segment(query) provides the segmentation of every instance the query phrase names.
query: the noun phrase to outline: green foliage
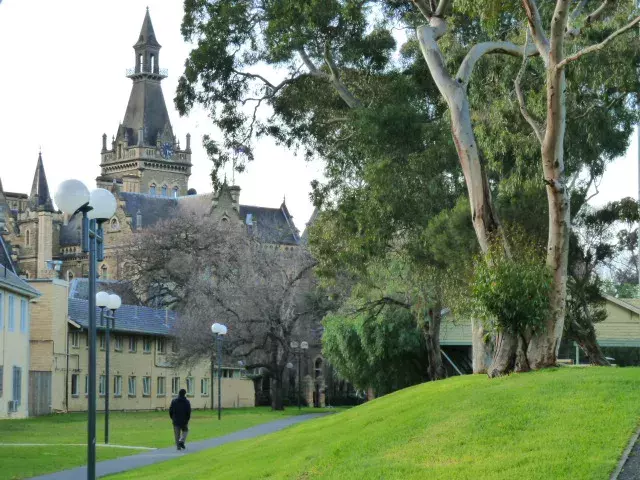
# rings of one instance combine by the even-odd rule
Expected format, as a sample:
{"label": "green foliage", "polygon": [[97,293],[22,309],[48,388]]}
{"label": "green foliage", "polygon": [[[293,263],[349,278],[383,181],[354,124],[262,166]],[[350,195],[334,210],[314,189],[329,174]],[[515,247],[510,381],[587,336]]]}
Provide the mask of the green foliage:
{"label": "green foliage", "polygon": [[512,258],[507,257],[500,245],[492,245],[487,255],[477,258],[471,284],[471,293],[475,315],[494,323],[498,330],[508,331],[515,334],[521,334],[525,332],[534,332],[542,328],[549,312],[549,296],[552,286],[552,276],[538,249],[526,243],[523,237],[518,243],[514,242],[518,249]]}
{"label": "green foliage", "polygon": [[339,376],[360,389],[374,388],[377,395],[382,395],[401,388],[419,383],[426,380],[426,354],[422,333],[413,316],[407,309],[398,307],[383,308],[378,315],[367,313],[352,316],[336,315],[328,315],[323,322],[324,329],[323,338],[323,354],[337,371]]}

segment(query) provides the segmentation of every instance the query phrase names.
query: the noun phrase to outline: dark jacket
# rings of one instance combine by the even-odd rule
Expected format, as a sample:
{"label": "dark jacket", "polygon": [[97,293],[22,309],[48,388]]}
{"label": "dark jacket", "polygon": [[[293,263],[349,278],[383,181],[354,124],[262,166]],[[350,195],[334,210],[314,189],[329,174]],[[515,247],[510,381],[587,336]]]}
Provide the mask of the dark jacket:
{"label": "dark jacket", "polygon": [[173,423],[173,425],[180,426],[187,426],[190,419],[191,412],[191,408],[190,403],[187,398],[183,397],[178,397],[173,399],[170,406],[169,413]]}

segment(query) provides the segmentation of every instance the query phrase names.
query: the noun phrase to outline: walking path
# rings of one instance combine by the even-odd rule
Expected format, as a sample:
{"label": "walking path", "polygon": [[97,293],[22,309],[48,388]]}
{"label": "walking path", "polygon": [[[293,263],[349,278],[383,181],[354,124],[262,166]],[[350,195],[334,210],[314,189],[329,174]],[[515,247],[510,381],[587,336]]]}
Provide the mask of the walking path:
{"label": "walking path", "polygon": [[[96,463],[96,469],[97,477],[118,473],[173,459],[189,454],[212,448],[228,443],[260,436],[281,430],[289,426],[308,420],[324,416],[331,413],[320,413],[316,414],[308,414],[288,417],[259,425],[223,436],[186,444],[188,449],[178,452],[174,446]],[[31,478],[33,480],[86,480],[88,467],[84,466]]]}

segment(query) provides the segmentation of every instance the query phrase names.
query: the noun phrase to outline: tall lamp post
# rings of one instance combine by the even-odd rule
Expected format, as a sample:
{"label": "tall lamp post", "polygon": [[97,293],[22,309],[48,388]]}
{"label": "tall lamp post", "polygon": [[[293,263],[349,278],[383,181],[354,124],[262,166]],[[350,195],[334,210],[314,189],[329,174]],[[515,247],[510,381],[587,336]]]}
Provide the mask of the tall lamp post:
{"label": "tall lamp post", "polygon": [[299,410],[301,409],[301,405],[300,401],[301,397],[301,356],[307,352],[308,346],[308,342],[304,341],[299,343],[296,341],[290,341],[290,347],[292,348],[294,355],[296,355],[298,359],[298,389],[297,402]]}
{"label": "tall lamp post", "polygon": [[218,368],[218,419],[221,420],[221,374],[222,376],[221,367],[221,359],[222,353],[221,348],[222,342],[222,338],[227,332],[227,328],[225,325],[218,323],[214,323],[211,328],[212,333],[215,335],[216,339],[217,346]]}
{"label": "tall lamp post", "polygon": [[[105,364],[105,430],[105,444],[109,444],[109,412],[110,358],[110,322],[111,328],[115,328],[115,312],[121,305],[121,300],[119,296],[115,294],[109,294],[106,292],[98,292],[96,295],[96,305],[101,308],[100,325],[105,326],[106,319],[106,326],[105,339],[106,343]],[[105,315],[105,308],[108,310]],[[111,314],[107,313],[110,309]]]}
{"label": "tall lamp post", "polygon": [[87,480],[95,480],[96,476],[96,285],[97,261],[102,261],[104,257],[103,233],[102,224],[114,215],[117,205],[116,200],[112,193],[107,190],[99,188],[90,192],[82,182],[73,179],[64,181],[60,184],[54,196],[55,203],[60,210],[67,215],[82,214],[82,251],[89,254],[89,293],[88,297],[89,317],[89,373],[87,447],[88,452],[87,475]]}

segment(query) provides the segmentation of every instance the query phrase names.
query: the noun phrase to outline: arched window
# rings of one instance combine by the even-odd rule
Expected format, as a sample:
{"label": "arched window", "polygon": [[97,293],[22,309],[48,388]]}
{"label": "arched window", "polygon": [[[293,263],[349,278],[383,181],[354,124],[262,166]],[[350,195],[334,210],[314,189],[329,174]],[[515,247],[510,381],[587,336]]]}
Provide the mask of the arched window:
{"label": "arched window", "polygon": [[73,272],[70,270],[66,273],[67,281],[71,282],[73,280],[74,276]]}
{"label": "arched window", "polygon": [[167,185],[163,185],[162,188],[162,196],[167,196],[167,192],[168,188]]}
{"label": "arched window", "polygon": [[315,362],[315,378],[320,378],[318,377],[322,376],[322,362],[323,364],[322,358],[318,358]]}
{"label": "arched window", "polygon": [[150,57],[150,70],[152,73],[155,72],[155,55],[152,54]]}
{"label": "arched window", "polygon": [[118,218],[113,218],[110,222],[110,228],[112,231],[116,231],[119,230],[119,223],[117,219]]}
{"label": "arched window", "polygon": [[140,54],[139,57],[139,70],[140,72],[144,72],[144,58],[143,54]]}
{"label": "arched window", "polygon": [[173,188],[173,197],[176,198],[178,197],[179,190],[179,186],[178,188],[177,186]]}
{"label": "arched window", "polygon": [[100,278],[104,280],[107,280],[108,278],[108,269],[106,264],[103,264],[101,268],[101,273]]}
{"label": "arched window", "polygon": [[155,184],[151,184],[149,188],[149,193],[152,195],[156,195],[156,184],[154,183]]}
{"label": "arched window", "polygon": [[31,241],[30,235],[30,231],[28,230],[26,230],[25,235],[25,242],[26,246],[30,246],[30,239]]}

